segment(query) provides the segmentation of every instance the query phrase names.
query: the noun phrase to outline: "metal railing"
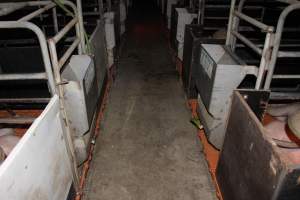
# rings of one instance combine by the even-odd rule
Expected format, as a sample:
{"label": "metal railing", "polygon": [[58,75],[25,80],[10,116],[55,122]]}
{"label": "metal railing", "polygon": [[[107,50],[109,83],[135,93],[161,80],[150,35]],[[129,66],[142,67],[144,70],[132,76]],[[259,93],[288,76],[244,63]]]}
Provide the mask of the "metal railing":
{"label": "metal railing", "polygon": [[[295,0],[276,0],[279,2],[286,3],[289,5],[284,8],[281,14],[277,23],[276,30],[274,26],[267,25],[260,21],[243,13],[242,12],[246,0],[241,0],[238,5],[236,10],[236,4],[237,0],[232,0],[231,3],[230,14],[227,33],[226,44],[233,51],[235,51],[236,45],[236,39],[240,40],[243,44],[253,50],[257,54],[261,57],[257,78],[255,86],[255,89],[260,89],[262,88],[267,90],[271,88],[270,87],[272,79],[300,79],[300,75],[274,75],[274,69],[276,64],[277,58],[288,57],[300,57],[300,52],[294,51],[279,51],[280,44],[285,21],[288,14],[295,10],[300,9],[300,2]],[[266,34],[263,46],[256,44],[249,39],[245,36],[239,33],[239,25],[240,19],[259,29]]]}
{"label": "metal railing", "polygon": [[[60,70],[64,65],[77,47],[79,54],[85,53],[85,37],[82,18],[81,4],[81,0],[77,0],[77,6],[69,1],[63,1],[64,6],[69,6],[72,10],[72,20],[60,30],[59,29],[56,12],[57,4],[50,1],[34,1],[19,3],[0,3],[0,16],[6,15],[19,10],[28,6],[33,7],[41,7],[36,10],[21,18],[15,21],[0,21],[0,29],[28,29],[35,33],[38,39],[42,55],[45,72],[39,73],[9,74],[0,74],[0,81],[13,80],[47,80],[49,89],[52,95],[57,93],[60,98],[60,111],[62,120],[64,125],[63,130],[67,150],[72,168],[73,183],[77,192],[79,192],[79,175],[72,136],[67,114],[65,108],[63,84],[61,77]],[[50,10],[52,8],[53,21],[56,35],[48,40],[49,50],[48,49],[47,40],[45,34],[38,26],[29,21],[45,12]],[[56,45],[73,27],[76,31],[76,36],[72,43],[60,59],[57,58]],[[5,122],[16,123],[31,123],[34,119],[1,119],[0,124],[5,120]],[[21,99],[27,102],[36,102],[40,98],[33,98],[31,99]],[[20,99],[6,99],[7,101],[20,102]],[[43,97],[43,101],[48,100]]]}

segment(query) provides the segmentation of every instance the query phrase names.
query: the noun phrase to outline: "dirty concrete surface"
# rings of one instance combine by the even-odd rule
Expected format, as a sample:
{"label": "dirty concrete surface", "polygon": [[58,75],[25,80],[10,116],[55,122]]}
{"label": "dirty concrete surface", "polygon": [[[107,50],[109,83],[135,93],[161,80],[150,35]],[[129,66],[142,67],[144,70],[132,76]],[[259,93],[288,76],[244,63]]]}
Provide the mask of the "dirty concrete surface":
{"label": "dirty concrete surface", "polygon": [[131,12],[129,28],[124,41],[117,71],[117,77],[111,89],[105,115],[101,125],[101,132],[96,145],[96,149],[89,173],[84,198],[86,200],[216,200],[214,189],[200,143],[197,137],[197,131],[189,122],[191,114],[187,108],[185,96],[169,52],[167,43],[158,10],[145,1],[137,1]]}

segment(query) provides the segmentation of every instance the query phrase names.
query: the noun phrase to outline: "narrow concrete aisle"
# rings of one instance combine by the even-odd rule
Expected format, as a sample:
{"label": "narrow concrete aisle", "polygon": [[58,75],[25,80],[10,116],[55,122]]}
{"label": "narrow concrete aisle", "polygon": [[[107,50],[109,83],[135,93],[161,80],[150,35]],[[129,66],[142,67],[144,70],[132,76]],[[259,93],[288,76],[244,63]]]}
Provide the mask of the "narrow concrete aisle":
{"label": "narrow concrete aisle", "polygon": [[131,24],[123,48],[116,81],[112,87],[101,128],[101,132],[96,145],[96,150],[89,173],[84,200],[212,200],[216,198],[204,157],[201,151],[201,145],[198,140],[195,129],[190,123],[190,113],[187,108],[185,97],[167,47],[167,43],[158,18],[159,14],[146,4],[144,10],[142,5],[132,11]]}

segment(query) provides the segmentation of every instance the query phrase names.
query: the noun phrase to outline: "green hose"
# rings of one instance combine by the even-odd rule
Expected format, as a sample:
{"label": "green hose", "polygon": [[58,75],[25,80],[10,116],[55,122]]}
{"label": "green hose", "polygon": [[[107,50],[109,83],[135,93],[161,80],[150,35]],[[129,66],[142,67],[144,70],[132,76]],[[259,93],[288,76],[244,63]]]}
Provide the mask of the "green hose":
{"label": "green hose", "polygon": [[199,118],[197,117],[193,117],[195,118],[192,118],[190,122],[200,130],[204,129],[203,128],[203,125],[201,123]]}

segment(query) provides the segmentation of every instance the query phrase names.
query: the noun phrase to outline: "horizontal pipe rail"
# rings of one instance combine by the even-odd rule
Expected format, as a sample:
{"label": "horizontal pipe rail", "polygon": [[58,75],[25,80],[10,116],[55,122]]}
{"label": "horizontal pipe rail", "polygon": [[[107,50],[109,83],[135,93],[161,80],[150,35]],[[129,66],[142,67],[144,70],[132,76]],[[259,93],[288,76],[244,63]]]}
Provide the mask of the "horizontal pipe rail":
{"label": "horizontal pipe rail", "polygon": [[34,18],[48,10],[56,6],[56,4],[52,3],[50,3],[44,7],[37,10],[19,19],[18,21],[28,21]]}
{"label": "horizontal pipe rail", "polygon": [[262,53],[262,49],[258,47],[252,42],[248,39],[239,33],[235,31],[231,31],[231,32],[234,36],[240,40],[246,45],[256,52],[257,54],[261,55]]}
{"label": "horizontal pipe rail", "polygon": [[26,5],[27,4],[23,3],[18,5],[7,7],[2,7],[2,9],[0,5],[0,16],[4,16],[14,12],[20,9],[25,7]]}
{"label": "horizontal pipe rail", "polygon": [[234,15],[253,25],[254,26],[258,27],[259,28],[263,31],[268,32],[272,32],[274,31],[274,27],[272,26],[267,25],[257,20],[242,13],[237,11],[234,11]]}
{"label": "horizontal pipe rail", "polygon": [[273,75],[273,79],[300,79],[300,75],[279,75],[275,74],[277,75]]}
{"label": "horizontal pipe rail", "polygon": [[279,51],[278,53],[278,57],[283,58],[283,57],[290,58],[300,57],[300,52],[298,51],[299,52],[295,51]]}
{"label": "horizontal pipe rail", "polygon": [[47,78],[47,77],[46,73],[27,73],[23,74],[0,74],[0,81],[17,80],[46,80]]}
{"label": "horizontal pipe rail", "polygon": [[61,69],[68,59],[72,54],[76,48],[80,43],[80,39],[78,38],[77,38],[68,49],[60,59],[59,62],[59,69]]}
{"label": "horizontal pipe rail", "polygon": [[300,3],[299,2],[298,0],[275,0],[282,3],[292,4],[296,3]]}
{"label": "horizontal pipe rail", "polygon": [[39,27],[38,27],[34,24],[30,22],[24,22],[10,21],[2,22],[4,21],[0,22],[0,30],[1,28],[6,29],[10,29],[21,28],[28,29],[35,33],[39,41],[41,51],[44,64],[45,70],[47,74],[48,81],[51,94],[55,94],[55,86],[53,74],[52,70],[51,63],[49,55],[48,48],[45,35],[44,34]]}
{"label": "horizontal pipe rail", "polygon": [[78,18],[76,17],[74,18],[62,29],[51,39],[56,43],[57,43],[71,30],[78,21]]}
{"label": "horizontal pipe rail", "polygon": [[6,118],[0,118],[0,124],[32,124],[36,118],[32,117],[10,117]]}

